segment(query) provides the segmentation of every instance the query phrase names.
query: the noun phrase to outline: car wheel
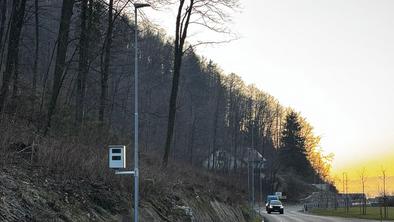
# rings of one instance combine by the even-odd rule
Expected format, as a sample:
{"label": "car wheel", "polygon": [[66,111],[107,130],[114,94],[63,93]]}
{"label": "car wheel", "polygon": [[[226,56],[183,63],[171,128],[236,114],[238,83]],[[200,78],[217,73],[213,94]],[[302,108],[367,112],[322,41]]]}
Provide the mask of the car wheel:
{"label": "car wheel", "polygon": [[271,211],[267,211],[268,214],[271,214]]}
{"label": "car wheel", "polygon": [[284,214],[284,210],[282,210],[281,209],[280,214]]}

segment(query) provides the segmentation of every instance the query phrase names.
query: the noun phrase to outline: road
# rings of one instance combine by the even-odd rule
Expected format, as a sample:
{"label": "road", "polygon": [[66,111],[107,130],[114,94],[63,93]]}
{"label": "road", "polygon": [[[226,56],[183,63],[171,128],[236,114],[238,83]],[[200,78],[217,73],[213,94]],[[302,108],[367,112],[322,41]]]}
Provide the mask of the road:
{"label": "road", "polygon": [[262,215],[264,218],[264,222],[376,222],[376,220],[351,219],[350,218],[328,217],[319,216],[307,214],[300,212],[301,208],[300,206],[285,206],[285,213],[283,214],[275,213],[267,214],[265,210],[260,211]]}

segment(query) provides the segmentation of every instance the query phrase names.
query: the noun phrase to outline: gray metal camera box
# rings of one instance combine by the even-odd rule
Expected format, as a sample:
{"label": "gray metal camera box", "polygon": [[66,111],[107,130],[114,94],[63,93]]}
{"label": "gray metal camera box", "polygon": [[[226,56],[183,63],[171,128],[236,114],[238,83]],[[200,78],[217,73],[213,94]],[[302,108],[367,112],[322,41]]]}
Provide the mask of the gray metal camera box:
{"label": "gray metal camera box", "polygon": [[126,168],[126,146],[122,145],[110,145],[109,148],[109,168],[117,169]]}

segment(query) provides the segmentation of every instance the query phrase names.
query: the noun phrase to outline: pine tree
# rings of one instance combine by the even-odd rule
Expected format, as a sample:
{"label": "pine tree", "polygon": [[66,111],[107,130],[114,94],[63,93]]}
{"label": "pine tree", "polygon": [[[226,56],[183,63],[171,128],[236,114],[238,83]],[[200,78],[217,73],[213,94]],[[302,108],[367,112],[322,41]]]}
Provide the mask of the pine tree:
{"label": "pine tree", "polygon": [[307,157],[307,152],[305,146],[305,139],[301,133],[302,127],[296,112],[293,111],[288,114],[286,118],[286,122],[282,133],[280,151],[280,156],[282,163],[282,168],[286,170],[292,169],[300,175],[303,176],[310,176],[314,174],[312,167]]}

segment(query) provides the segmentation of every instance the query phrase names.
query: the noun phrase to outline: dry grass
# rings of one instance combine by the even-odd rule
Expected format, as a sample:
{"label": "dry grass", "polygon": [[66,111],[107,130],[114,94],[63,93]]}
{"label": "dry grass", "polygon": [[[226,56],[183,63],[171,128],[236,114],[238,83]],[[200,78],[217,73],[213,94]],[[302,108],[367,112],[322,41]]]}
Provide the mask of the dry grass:
{"label": "dry grass", "polygon": [[[56,176],[64,180],[76,180],[80,179],[87,180],[93,183],[103,183],[122,191],[131,192],[133,188],[130,184],[131,178],[126,176],[115,176],[113,171],[108,168],[107,146],[111,143],[119,144],[117,139],[109,134],[101,134],[94,125],[82,130],[78,135],[52,135],[43,137],[36,133],[33,126],[29,126],[28,122],[19,120],[15,118],[2,118],[0,132],[0,153],[2,164],[13,164],[22,162],[33,167],[42,167],[48,175]],[[187,164],[171,163],[165,170],[161,169],[161,159],[158,153],[140,153],[141,163],[140,168],[141,198],[146,199],[164,194],[176,196],[182,192],[197,196],[201,194],[229,203],[242,202],[242,193],[237,189],[241,180],[217,175],[201,169],[194,168]],[[34,147],[35,152],[31,154],[27,148],[28,153],[22,157],[19,152],[21,144],[28,148]],[[128,169],[132,166],[132,155],[128,150]]]}
{"label": "dry grass", "polygon": [[115,177],[113,172],[108,169],[107,151],[105,143],[106,138],[99,140],[97,139],[98,135],[94,137],[90,134],[85,134],[85,137],[67,136],[54,135],[45,137],[41,136],[27,121],[23,121],[16,118],[5,118],[3,117],[1,121],[0,134],[0,159],[2,165],[13,164],[26,164],[32,167],[42,167],[49,174],[60,177],[63,179],[83,179],[91,181],[110,184],[121,188],[123,179]]}

